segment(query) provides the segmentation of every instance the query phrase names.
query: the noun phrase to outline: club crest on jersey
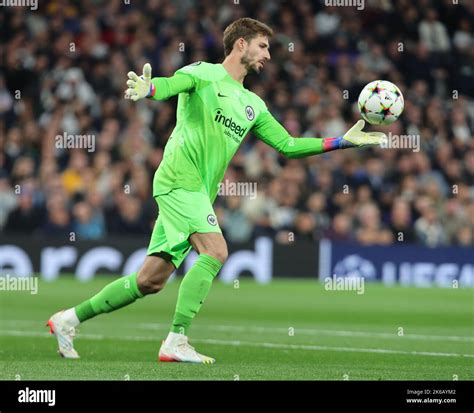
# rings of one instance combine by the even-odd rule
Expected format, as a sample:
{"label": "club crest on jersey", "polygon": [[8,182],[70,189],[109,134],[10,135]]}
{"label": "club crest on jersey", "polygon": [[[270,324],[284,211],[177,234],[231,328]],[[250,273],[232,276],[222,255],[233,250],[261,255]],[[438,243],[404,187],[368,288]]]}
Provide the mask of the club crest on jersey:
{"label": "club crest on jersey", "polygon": [[250,106],[246,106],[245,111],[246,115],[248,120],[251,121],[254,119],[255,115],[253,108]]}
{"label": "club crest on jersey", "polygon": [[215,226],[217,225],[217,220],[215,216],[216,215],[209,214],[207,217],[207,221],[210,225]]}

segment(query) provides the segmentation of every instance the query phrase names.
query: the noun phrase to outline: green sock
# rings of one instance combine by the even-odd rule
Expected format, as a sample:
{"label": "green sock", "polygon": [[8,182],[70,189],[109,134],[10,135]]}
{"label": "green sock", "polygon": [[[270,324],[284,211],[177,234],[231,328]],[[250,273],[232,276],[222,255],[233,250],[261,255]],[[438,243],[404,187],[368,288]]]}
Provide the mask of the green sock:
{"label": "green sock", "polygon": [[99,293],[75,307],[75,311],[78,319],[82,322],[102,313],[107,313],[123,307],[134,302],[137,299],[143,297],[143,294],[139,291],[137,283],[137,273],[134,273],[128,276],[119,278],[105,286]]}
{"label": "green sock", "polygon": [[180,285],[175,313],[171,330],[172,332],[186,335],[194,316],[198,313],[211,287],[214,278],[221,268],[223,264],[215,258],[205,254],[200,254],[196,262],[184,277]]}

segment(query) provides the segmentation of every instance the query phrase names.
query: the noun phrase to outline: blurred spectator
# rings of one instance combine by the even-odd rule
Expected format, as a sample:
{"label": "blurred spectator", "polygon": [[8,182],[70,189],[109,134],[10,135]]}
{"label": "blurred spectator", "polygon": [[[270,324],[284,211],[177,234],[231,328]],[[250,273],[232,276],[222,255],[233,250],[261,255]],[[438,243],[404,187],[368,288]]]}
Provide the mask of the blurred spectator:
{"label": "blurred spectator", "polygon": [[380,212],[377,206],[372,203],[367,203],[362,206],[358,212],[358,219],[359,227],[356,233],[356,237],[359,242],[363,244],[377,244],[381,245],[393,243],[393,237],[389,230],[383,225],[380,219]]}
{"label": "blurred spectator", "polygon": [[311,241],[315,241],[319,238],[316,232],[317,226],[315,218],[312,214],[305,212],[301,212],[296,216],[294,225],[295,239],[299,240],[304,239]]}
{"label": "blurred spectator", "polygon": [[459,228],[455,235],[454,240],[454,245],[465,246],[471,246],[474,242],[474,233],[473,228],[468,226],[463,227]]}
{"label": "blurred spectator", "polygon": [[333,219],[332,225],[328,231],[324,234],[330,239],[338,241],[353,241],[354,237],[352,233],[352,225],[351,221],[350,216],[344,213],[338,213]]}
{"label": "blurred spectator", "polygon": [[42,222],[43,216],[43,209],[35,208],[33,202],[33,195],[31,191],[24,190],[18,197],[18,206],[9,213],[4,229],[5,233],[10,234],[20,233],[23,234],[30,234],[36,230]]}
{"label": "blurred spectator", "polygon": [[435,9],[430,8],[426,12],[426,18],[422,20],[419,26],[419,32],[421,41],[425,43],[428,48],[431,52],[444,52],[450,50],[450,41],[447,30],[444,24],[438,20],[438,14]]}
{"label": "blurred spectator", "polygon": [[413,224],[411,214],[410,204],[402,199],[396,199],[392,206],[390,221],[390,229],[392,233],[394,239],[399,242],[406,242],[411,243],[415,242],[415,233],[413,229]]}
{"label": "blurred spectator", "polygon": [[101,215],[97,213],[94,213],[93,209],[89,203],[85,201],[81,201],[74,205],[73,209],[74,221],[74,231],[76,234],[78,239],[87,240],[99,239],[105,235],[105,228],[103,219]]}
{"label": "blurred spectator", "polygon": [[17,198],[13,190],[10,186],[7,176],[2,175],[0,171],[0,230],[4,227],[10,212],[16,207],[17,202]]}
{"label": "blurred spectator", "polygon": [[0,116],[4,116],[5,115],[12,110],[13,106],[13,99],[12,95],[8,89],[6,88],[5,81],[4,77],[0,74]]}
{"label": "blurred spectator", "polygon": [[71,154],[69,165],[62,175],[63,185],[66,191],[70,195],[72,195],[83,190],[85,187],[84,173],[87,166],[87,158],[84,152],[78,150],[74,150]]}
{"label": "blurred spectator", "polygon": [[[65,240],[69,238],[71,234],[76,228],[74,228],[72,222],[68,209],[61,202],[49,201],[48,200],[47,215],[46,219],[41,228],[41,233],[47,236],[56,237],[60,237]],[[84,238],[82,233],[78,237],[82,239]]]}
{"label": "blurred spectator", "polygon": [[114,234],[145,235],[149,235],[151,231],[142,213],[142,207],[139,199],[133,196],[121,193],[117,193],[115,198],[119,200],[107,216],[107,228],[109,233]]}
{"label": "blurred spectator", "polygon": [[423,244],[427,246],[433,247],[440,246],[446,243],[446,236],[442,226],[439,220],[436,210],[432,205],[427,205],[422,211],[421,216],[415,223],[415,230],[419,241]]}
{"label": "blurred spectator", "polygon": [[232,242],[244,242],[250,240],[252,233],[252,226],[250,222],[241,207],[242,204],[241,197],[237,196],[227,196],[226,199],[226,204],[227,208],[223,209],[222,218],[220,222],[223,230],[227,239]]}

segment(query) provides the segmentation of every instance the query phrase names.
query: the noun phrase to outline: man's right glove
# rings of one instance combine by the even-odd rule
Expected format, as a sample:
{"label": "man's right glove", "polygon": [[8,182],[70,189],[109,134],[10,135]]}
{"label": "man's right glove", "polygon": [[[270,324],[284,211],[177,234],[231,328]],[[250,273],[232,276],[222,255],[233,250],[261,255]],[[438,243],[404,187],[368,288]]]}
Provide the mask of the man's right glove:
{"label": "man's right glove", "polygon": [[151,73],[152,69],[150,64],[146,63],[143,67],[143,76],[138,76],[135,72],[131,71],[127,74],[129,79],[126,83],[128,87],[126,91],[126,96],[134,101],[148,97],[153,96],[155,89],[153,84],[151,81]]}

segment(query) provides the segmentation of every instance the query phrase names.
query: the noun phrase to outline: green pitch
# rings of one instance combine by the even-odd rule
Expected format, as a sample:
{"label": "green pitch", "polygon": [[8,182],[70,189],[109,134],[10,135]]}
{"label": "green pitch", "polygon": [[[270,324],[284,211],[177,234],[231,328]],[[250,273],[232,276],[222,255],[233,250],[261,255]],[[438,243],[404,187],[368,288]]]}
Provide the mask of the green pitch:
{"label": "green pitch", "polygon": [[356,292],[326,291],[323,284],[312,281],[277,280],[268,285],[258,285],[251,280],[241,280],[237,287],[216,282],[190,332],[191,342],[200,352],[216,357],[216,365],[195,365],[172,363],[158,363],[156,359],[160,343],[167,333],[172,317],[179,284],[173,281],[158,295],[147,297],[124,309],[98,317],[81,325],[76,340],[76,348],[81,356],[81,360],[63,360],[56,354],[56,340],[46,332],[45,322],[52,313],[75,304],[92,295],[110,281],[110,277],[99,277],[88,283],[81,283],[69,276],[52,283],[40,282],[37,296],[26,292],[0,291],[0,378],[4,380],[62,380],[79,379],[138,380],[142,379],[161,380],[187,379],[258,380],[264,379],[347,380],[433,380],[474,379],[473,289],[442,289],[390,288],[366,283],[365,293],[359,296]]}

